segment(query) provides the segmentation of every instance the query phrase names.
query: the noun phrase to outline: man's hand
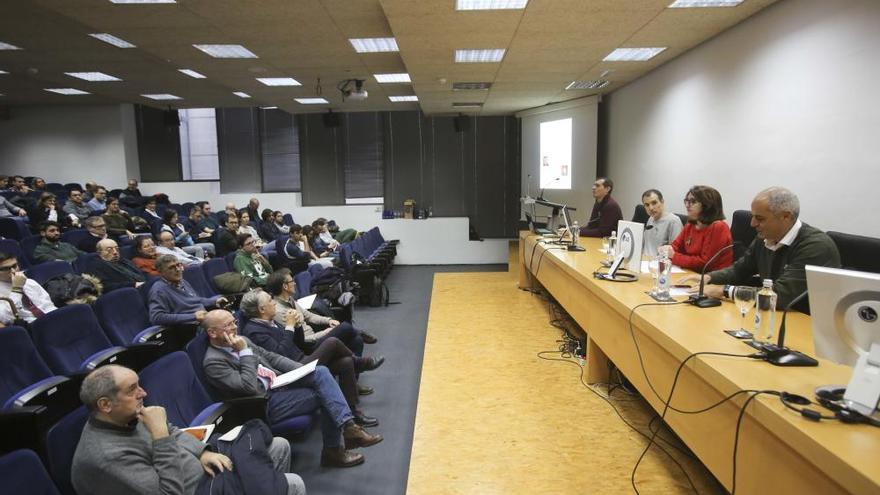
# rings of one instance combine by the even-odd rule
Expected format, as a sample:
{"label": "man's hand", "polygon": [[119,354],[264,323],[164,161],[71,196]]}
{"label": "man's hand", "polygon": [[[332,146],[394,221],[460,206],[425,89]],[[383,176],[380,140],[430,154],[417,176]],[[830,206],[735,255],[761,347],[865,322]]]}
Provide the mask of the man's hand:
{"label": "man's hand", "polygon": [[234,468],[233,467],[231,459],[222,454],[204,450],[200,458],[200,461],[206,473],[212,477],[225,470],[230,471]]}
{"label": "man's hand", "polygon": [[[704,294],[711,297],[718,299],[722,299],[724,297],[723,290],[723,285],[716,285],[704,285]],[[699,290],[697,287],[697,291]]]}
{"label": "man's hand", "polygon": [[202,322],[207,315],[207,311],[203,310],[199,310],[194,313],[194,317],[198,322]]}
{"label": "man's hand", "polygon": [[[679,279],[674,283],[684,285],[698,285],[700,280],[700,275],[696,274],[692,274],[683,277]],[[708,284],[710,278],[708,274],[703,276],[704,284]]]}
{"label": "man's hand", "polygon": [[215,301],[215,304],[218,308],[222,308],[229,304],[229,300],[226,297],[222,296]]}
{"label": "man's hand", "polygon": [[166,410],[160,406],[151,406],[149,407],[143,407],[138,413],[138,418],[144,425],[150,433],[153,439],[156,440],[169,436],[167,421]]}
{"label": "man's hand", "polygon": [[298,312],[294,309],[290,309],[285,312],[284,317],[284,322],[286,327],[291,327],[296,325],[297,317],[296,313]]}
{"label": "man's hand", "polygon": [[228,334],[224,334],[224,339],[228,345],[232,348],[234,352],[239,352],[247,348],[247,343],[241,336],[237,335],[232,335]]}
{"label": "man's hand", "polygon": [[675,252],[672,246],[670,245],[663,245],[658,247],[658,253],[660,254],[664,254],[665,252],[666,257],[671,259],[675,254]]}
{"label": "man's hand", "polygon": [[27,280],[27,278],[24,273],[16,270],[13,271],[11,283],[12,289],[23,289],[24,286]]}
{"label": "man's hand", "polygon": [[341,324],[338,320],[332,319],[329,322],[330,329],[337,326]]}
{"label": "man's hand", "polygon": [[23,209],[19,209],[18,211],[18,215],[22,217],[23,217],[27,216],[27,212]]}

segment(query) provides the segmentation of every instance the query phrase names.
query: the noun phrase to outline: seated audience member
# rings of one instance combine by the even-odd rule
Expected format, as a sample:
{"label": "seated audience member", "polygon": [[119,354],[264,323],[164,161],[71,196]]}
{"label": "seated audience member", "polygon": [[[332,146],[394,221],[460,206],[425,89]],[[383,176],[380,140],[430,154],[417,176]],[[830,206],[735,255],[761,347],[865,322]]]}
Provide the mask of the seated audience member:
{"label": "seated audience member", "polygon": [[611,235],[612,231],[616,231],[618,223],[623,218],[621,208],[611,195],[613,190],[613,180],[603,177],[599,177],[592,186],[592,194],[595,201],[588,220],[585,226],[580,229],[580,235],[586,237],[606,237]]}
{"label": "seated audience member", "polygon": [[[303,225],[300,232],[295,237],[300,243],[300,248],[305,252],[316,262],[321,264],[326,267],[334,266],[333,252],[325,250],[321,251],[315,249],[317,234],[311,225]],[[292,234],[293,236],[293,229],[291,229]]]}
{"label": "seated audience member", "polygon": [[659,246],[671,244],[676,238],[682,229],[681,219],[676,215],[666,211],[662,193],[656,189],[649,189],[642,194],[642,203],[649,217],[646,223],[646,229],[644,233],[644,254],[653,257],[658,255]]}
{"label": "seated audience member", "polygon": [[356,238],[358,234],[357,230],[349,228],[350,229],[340,229],[333,219],[328,221],[326,221],[328,233],[332,234],[332,238],[339,242],[341,245],[352,241]]}
{"label": "seated audience member", "polygon": [[103,211],[107,209],[106,198],[107,200],[107,191],[105,187],[101,186],[97,186],[94,192],[92,197],[86,204],[91,211],[96,212]]}
{"label": "seated audience member", "polygon": [[255,242],[256,247],[259,249],[265,244],[258,234],[256,230],[253,226],[249,225],[250,219],[249,215],[246,210],[239,214],[239,227],[237,233],[237,235],[247,234],[251,235]]}
{"label": "seated audience member", "polygon": [[223,399],[228,399],[258,395],[268,396],[267,413],[270,425],[300,415],[310,414],[319,406],[324,449],[321,455],[322,466],[348,467],[364,463],[364,454],[353,452],[349,449],[373,445],[382,441],[382,436],[370,434],[355,422],[354,417],[337,383],[325,366],[317,366],[314,372],[287,386],[274,389],[270,386],[277,375],[298,368],[301,364],[252,344],[247,338],[239,335],[234,316],[226,310],[215,310],[208,313],[202,324],[210,341],[203,363],[205,376],[210,385],[220,393]]}
{"label": "seated audience member", "polygon": [[268,242],[271,242],[275,240],[280,236],[280,232],[275,224],[273,211],[269,209],[264,209],[261,213],[261,219],[262,221],[259,226],[260,231],[259,235]]}
{"label": "seated audience member", "polygon": [[91,253],[96,252],[97,244],[102,240],[108,238],[107,233],[107,224],[102,216],[94,216],[86,218],[84,225],[90,235],[86,236],[78,243],[77,248],[84,252]]}
{"label": "seated audience member", "polygon": [[214,254],[214,245],[210,243],[195,243],[192,237],[185,227],[178,222],[179,217],[177,212],[170,208],[163,213],[163,224],[160,231],[173,233],[175,244],[187,253],[204,260],[206,252],[210,254]]}
{"label": "seated audience member", "polygon": [[49,192],[44,192],[28,213],[30,225],[32,231],[38,231],[42,223],[46,221],[52,221],[56,222],[61,226],[62,230],[67,230],[71,224],[70,219],[59,210],[57,206],[57,199],[55,195]]}
{"label": "seated audience member", "polygon": [[[758,193],[751,203],[752,223],[758,234],[743,256],[730,267],[708,273],[704,277],[706,285],[705,292],[708,296],[732,298],[732,288],[737,285],[752,285],[756,274],[760,280],[773,279],[773,290],[777,293],[777,308],[784,308],[796,297],[807,289],[805,265],[840,267],[840,256],[834,241],[820,230],[799,220],[799,201],[796,195],[787,189],[780,187],[771,187]],[[691,276],[681,279],[686,283],[699,280],[699,276]]]}
{"label": "seated audience member", "polygon": [[45,221],[40,227],[41,242],[34,248],[33,258],[39,263],[61,260],[71,263],[84,253],[72,245],[68,243],[60,241],[61,231],[59,223],[51,221]]}
{"label": "seated audience member", "polygon": [[289,226],[284,224],[284,214],[280,211],[273,211],[273,219],[275,228],[278,229],[279,236],[286,235],[289,233]]}
{"label": "seated audience member", "polygon": [[0,191],[8,191],[10,178],[8,176],[4,175],[0,175]]}
{"label": "seated audience member", "polygon": [[0,218],[6,218],[18,216],[19,217],[27,217],[27,212],[25,209],[21,208],[14,204],[4,197],[0,195]]}
{"label": "seated audience member", "polygon": [[142,216],[149,221],[151,221],[154,219],[162,220],[162,216],[157,212],[157,203],[154,197],[148,197],[144,203],[143,215]]}
{"label": "seated audience member", "polygon": [[125,205],[131,208],[141,208],[144,204],[144,199],[138,188],[138,181],[134,179],[129,179],[126,188],[121,191],[119,197],[120,201]]}
{"label": "seated audience member", "polygon": [[201,208],[198,206],[193,206],[190,210],[188,218],[182,223],[195,242],[200,243],[209,243],[213,235],[214,229],[203,226],[203,216]]}
{"label": "seated audience member", "polygon": [[281,324],[276,321],[276,306],[269,294],[261,290],[253,290],[243,296],[240,308],[247,320],[241,333],[257,345],[266,350],[303,364],[313,361],[328,368],[332,374],[339,377],[339,386],[354,416],[356,423],[362,426],[378,426],[378,420],[364,415],[358,408],[359,398],[359,387],[356,373],[360,373],[378,368],[384,361],[384,357],[358,357],[338,339],[331,337],[324,340],[308,354],[297,346],[294,335],[302,333],[296,313],[287,312]]}
{"label": "seated audience member", "polygon": [[[671,245],[661,246],[658,250],[666,253],[674,265],[698,272],[702,271],[707,262],[722,249],[732,244],[732,237],[728,226],[724,221],[723,205],[720,193],[712,187],[698,185],[692,187],[687,193],[684,201],[688,217],[688,223]],[[730,266],[733,261],[733,249],[727,249],[714,260],[707,270],[716,270]]]}
{"label": "seated audience member", "polygon": [[256,247],[254,238],[249,234],[242,234],[238,236],[238,244],[240,248],[236,254],[233,264],[233,269],[243,275],[252,277],[255,283],[262,287],[265,286],[268,276],[272,271],[271,265],[265,257],[260,254]]}
{"label": "seated audience member", "polygon": [[312,222],[312,226],[314,234],[312,245],[316,252],[328,251],[331,252],[337,250],[340,244],[337,240],[335,240],[328,230],[326,219],[322,218],[319,218]]}
{"label": "seated audience member", "polygon": [[93,198],[96,191],[98,187],[97,183],[93,181],[89,181],[85,183],[85,189],[83,192],[83,201],[87,203]]}
{"label": "seated audience member", "polygon": [[[73,486],[79,495],[114,495],[195,494],[199,486],[205,484],[205,476],[213,477],[224,471],[233,471],[236,467],[226,455],[214,452],[206,444],[168,422],[165,409],[160,406],[144,406],[143,400],[148,394],[139,384],[138,375],[133,370],[117,365],[107,365],[92,371],[83,381],[79,397],[90,413],[73,456],[70,475]],[[298,475],[288,473],[290,465],[290,446],[287,440],[275,437],[264,446],[275,470],[285,474],[288,494],[306,495],[304,483]],[[238,475],[247,476],[250,471],[240,471]]]}
{"label": "seated audience member", "polygon": [[149,228],[143,219],[139,217],[133,218],[126,212],[120,208],[118,199],[110,197],[106,202],[106,212],[102,215],[107,227],[107,234],[112,237],[118,240],[123,238],[127,241],[134,239],[137,232],[148,232]]}
{"label": "seated audience member", "polygon": [[8,302],[0,300],[0,326],[7,326],[15,323],[16,313],[20,319],[30,323],[44,314],[56,309],[47,292],[35,281],[27,278],[20,268],[16,257],[8,253],[0,252],[0,297],[10,299],[16,308],[14,312]]}
{"label": "seated audience member", "polygon": [[97,252],[100,257],[93,262],[90,272],[102,282],[105,293],[124,287],[138,287],[146,281],[146,276],[129,260],[120,256],[119,247],[113,239],[103,239],[97,243]]}
{"label": "seated audience member", "polygon": [[271,250],[277,254],[286,266],[292,266],[300,271],[310,264],[318,262],[318,258],[312,253],[303,251],[302,246],[303,242],[302,227],[296,224],[289,228],[289,235],[285,236],[279,236],[274,242],[269,244],[274,248]]}
{"label": "seated audience member", "polygon": [[234,203],[229,202],[225,204],[224,211],[219,213],[219,219],[221,224],[224,225],[228,222],[229,217],[234,216],[237,220],[239,212],[236,208]]}
{"label": "seated audience member", "polygon": [[156,250],[156,246],[153,240],[150,236],[144,235],[136,238],[134,245],[134,255],[131,260],[136,267],[145,274],[151,276],[160,276],[161,274],[155,266],[158,255]]}
{"label": "seated audience member", "polygon": [[260,212],[259,208],[260,204],[259,200],[256,198],[250,198],[249,202],[247,207],[242,209],[238,212],[239,214],[244,212],[248,212],[250,219],[255,219],[260,218]]}
{"label": "seated audience member", "polygon": [[203,263],[205,260],[189,254],[179,247],[175,246],[173,234],[167,231],[161,231],[158,235],[159,242],[156,251],[159,255],[174,255],[184,266],[197,265]]}
{"label": "seated audience member", "polygon": [[150,287],[149,300],[149,310],[150,320],[153,325],[176,325],[201,323],[207,314],[207,309],[226,305],[227,299],[221,295],[208,298],[199,296],[192,286],[183,277],[184,266],[172,255],[162,255],[155,261],[155,267],[162,277]]}
{"label": "seated audience member", "polygon": [[220,225],[217,220],[217,215],[213,213],[211,204],[207,201],[201,201],[196,203],[197,206],[201,208],[201,218],[200,223],[198,226],[200,230],[213,233]]}
{"label": "seated audience member", "polygon": [[44,179],[40,177],[33,177],[31,181],[31,186],[32,190],[36,191],[40,191],[42,192],[46,191],[46,183]]}
{"label": "seated audience member", "polygon": [[277,306],[276,319],[277,323],[284,323],[284,319],[288,313],[295,313],[298,326],[302,328],[304,341],[309,348],[319,344],[325,339],[334,337],[340,340],[358,356],[362,356],[364,344],[375,344],[378,339],[368,332],[354,328],[351,323],[339,321],[329,317],[319,315],[302,307],[295,299],[296,285],[292,275],[289,269],[283,268],[272,273],[267,282],[266,290],[272,295]]}
{"label": "seated audience member", "polygon": [[225,227],[220,227],[215,231],[214,240],[214,244],[217,256],[222,257],[234,252],[238,249],[237,232],[239,225],[237,215],[228,215],[226,220]]}
{"label": "seated audience member", "polygon": [[74,189],[69,192],[68,200],[63,207],[62,210],[70,219],[75,226],[81,225],[90,215],[91,211],[87,205],[83,202],[83,194],[81,190]]}
{"label": "seated audience member", "polygon": [[13,176],[9,190],[10,192],[14,192],[19,194],[23,196],[32,191],[31,187],[28,187],[23,176],[17,175]]}

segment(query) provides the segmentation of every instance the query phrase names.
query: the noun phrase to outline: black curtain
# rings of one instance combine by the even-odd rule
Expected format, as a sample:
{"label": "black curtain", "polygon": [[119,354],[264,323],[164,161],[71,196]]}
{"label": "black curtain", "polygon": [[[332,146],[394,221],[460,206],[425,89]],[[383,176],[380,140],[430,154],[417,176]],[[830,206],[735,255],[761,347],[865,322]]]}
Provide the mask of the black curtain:
{"label": "black curtain", "polygon": [[179,122],[173,118],[177,112],[166,113],[166,111],[140,105],[135,105],[136,130],[140,175],[142,182],[174,182],[182,180],[181,169]]}

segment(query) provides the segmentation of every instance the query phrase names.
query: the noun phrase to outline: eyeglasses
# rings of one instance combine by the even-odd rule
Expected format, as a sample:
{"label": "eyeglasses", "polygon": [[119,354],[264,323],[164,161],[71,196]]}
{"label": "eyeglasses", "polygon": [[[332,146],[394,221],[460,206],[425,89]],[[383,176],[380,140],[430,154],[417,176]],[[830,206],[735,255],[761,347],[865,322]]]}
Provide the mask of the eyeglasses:
{"label": "eyeglasses", "polygon": [[700,203],[699,201],[694,198],[685,198],[684,200],[684,204],[687,205],[692,205]]}
{"label": "eyeglasses", "polygon": [[284,284],[290,284],[294,283],[294,280],[292,279],[290,280],[286,280],[285,279]]}
{"label": "eyeglasses", "polygon": [[176,264],[171,264],[167,265],[164,269],[169,270],[182,270],[186,267],[181,263],[174,263]]}
{"label": "eyeglasses", "polygon": [[0,272],[5,272],[13,270],[17,270],[19,267],[19,265],[20,264],[16,263],[11,265],[0,267]]}

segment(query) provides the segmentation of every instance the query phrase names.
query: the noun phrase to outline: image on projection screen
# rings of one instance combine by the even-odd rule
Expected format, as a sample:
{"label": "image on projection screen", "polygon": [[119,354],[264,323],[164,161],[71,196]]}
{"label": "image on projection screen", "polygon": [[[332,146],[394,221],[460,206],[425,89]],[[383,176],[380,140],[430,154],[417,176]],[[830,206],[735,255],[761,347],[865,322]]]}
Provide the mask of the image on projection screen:
{"label": "image on projection screen", "polygon": [[540,161],[539,188],[544,189],[571,189],[572,137],[572,118],[557,120],[540,123]]}

